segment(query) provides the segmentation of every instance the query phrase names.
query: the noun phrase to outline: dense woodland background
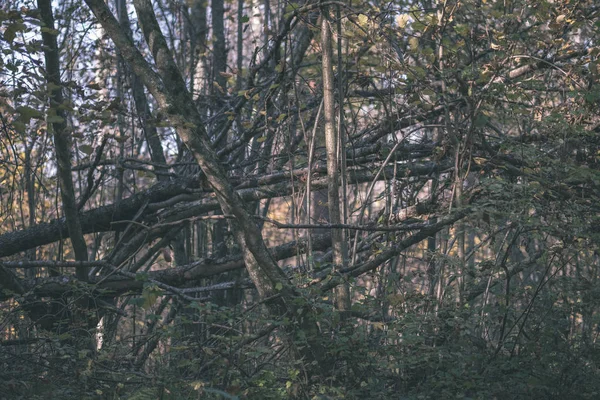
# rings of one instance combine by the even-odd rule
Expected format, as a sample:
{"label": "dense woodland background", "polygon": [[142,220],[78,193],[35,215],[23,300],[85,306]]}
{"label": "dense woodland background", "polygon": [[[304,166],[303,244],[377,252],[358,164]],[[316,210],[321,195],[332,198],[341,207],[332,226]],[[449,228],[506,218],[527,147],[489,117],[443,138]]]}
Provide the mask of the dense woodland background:
{"label": "dense woodland background", "polygon": [[191,399],[196,398],[305,399],[600,399],[600,251],[600,66],[600,6],[593,0],[366,1],[176,0],[14,0],[0,4],[0,399]]}

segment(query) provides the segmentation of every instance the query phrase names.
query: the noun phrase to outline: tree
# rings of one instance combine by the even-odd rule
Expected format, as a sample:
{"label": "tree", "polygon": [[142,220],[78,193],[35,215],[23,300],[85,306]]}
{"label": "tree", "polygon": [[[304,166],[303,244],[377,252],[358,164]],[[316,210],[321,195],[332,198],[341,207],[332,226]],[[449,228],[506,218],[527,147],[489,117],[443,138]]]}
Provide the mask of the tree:
{"label": "tree", "polygon": [[332,1],[291,3],[123,1],[73,0],[57,3],[39,0],[36,8],[27,2],[2,6],[1,112],[0,235],[0,362],[18,366],[1,374],[6,394],[79,398],[86,396],[188,398],[192,395],[259,398],[374,397],[559,398],[594,398],[598,391],[596,330],[599,301],[594,284],[597,279],[598,129],[598,9],[593,2],[379,2],[357,5]]}

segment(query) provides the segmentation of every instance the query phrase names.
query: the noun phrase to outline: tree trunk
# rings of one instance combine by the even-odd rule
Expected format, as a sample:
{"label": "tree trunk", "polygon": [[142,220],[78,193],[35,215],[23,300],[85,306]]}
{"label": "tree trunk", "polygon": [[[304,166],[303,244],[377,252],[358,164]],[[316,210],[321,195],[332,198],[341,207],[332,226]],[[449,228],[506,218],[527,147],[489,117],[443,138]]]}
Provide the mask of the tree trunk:
{"label": "tree trunk", "polygon": [[[66,220],[71,241],[77,261],[88,261],[87,246],[82,231],[78,214],[71,168],[71,141],[66,123],[66,113],[62,107],[63,97],[60,75],[59,56],[56,35],[51,32],[54,28],[54,19],[52,9],[51,0],[38,0],[38,6],[42,22],[49,31],[42,31],[47,81],[49,85],[50,101],[49,115],[55,115],[55,122],[51,123],[54,140],[58,171],[58,180],[60,185],[63,210]],[[76,277],[82,281],[87,281],[87,267],[78,267],[76,271]]]}
{"label": "tree trunk", "polygon": [[[327,159],[328,189],[328,199],[329,219],[331,224],[341,224],[341,220],[339,188],[340,184],[339,171],[339,147],[338,132],[335,126],[335,96],[334,92],[335,82],[333,71],[332,42],[332,31],[329,19],[329,12],[327,7],[323,7],[322,11],[321,28],[322,65],[323,85],[324,96],[323,100],[324,128]],[[332,229],[332,247],[334,271],[344,269],[348,252],[343,229]],[[350,297],[348,283],[343,283],[335,288],[337,308],[342,311],[350,310]]]}

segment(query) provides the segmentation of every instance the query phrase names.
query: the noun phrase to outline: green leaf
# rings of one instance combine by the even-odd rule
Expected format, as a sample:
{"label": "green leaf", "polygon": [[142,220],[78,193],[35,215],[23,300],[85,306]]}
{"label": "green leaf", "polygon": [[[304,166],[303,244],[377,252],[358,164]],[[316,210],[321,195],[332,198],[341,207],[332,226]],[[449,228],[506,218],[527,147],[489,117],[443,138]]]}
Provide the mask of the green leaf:
{"label": "green leaf", "polygon": [[27,27],[24,23],[18,22],[16,22],[11,24],[5,29],[3,37],[10,45],[13,42],[16,36],[17,32],[24,31],[25,31]]}
{"label": "green leaf", "polygon": [[148,280],[149,278],[149,276],[147,272],[138,272],[135,276],[135,280],[144,282]]}
{"label": "green leaf", "polygon": [[132,305],[140,307],[142,307],[144,303],[144,299],[141,297],[135,297],[137,298],[132,298],[129,300],[129,304]]}
{"label": "green leaf", "polygon": [[478,114],[473,122],[473,125],[476,127],[482,127],[484,126],[488,123],[489,119],[490,118],[482,114]]}
{"label": "green leaf", "polygon": [[291,2],[287,4],[285,8],[285,14],[289,14],[293,12],[297,9],[301,7],[300,4],[293,2]]}
{"label": "green leaf", "polygon": [[41,30],[42,33],[47,33],[51,35],[57,36],[59,33],[59,31],[58,30],[46,27],[42,27]]}
{"label": "green leaf", "polygon": [[[84,154],[89,155],[93,153],[93,147],[89,145],[84,145],[86,144],[82,145],[81,145],[78,147],[79,151],[83,152]],[[60,118],[59,116],[58,118]]]}
{"label": "green leaf", "polygon": [[13,121],[12,125],[15,131],[16,131],[20,133],[24,133],[26,130],[26,124],[20,121]]}
{"label": "green leaf", "polygon": [[47,122],[50,123],[62,123],[65,121],[64,118],[60,117],[61,116],[53,115],[55,116],[51,116],[47,117]]}
{"label": "green leaf", "polygon": [[41,119],[44,115],[39,111],[33,108],[26,106],[21,106],[16,108],[16,111],[20,114],[19,119],[21,121],[26,124],[28,124],[31,119]]}

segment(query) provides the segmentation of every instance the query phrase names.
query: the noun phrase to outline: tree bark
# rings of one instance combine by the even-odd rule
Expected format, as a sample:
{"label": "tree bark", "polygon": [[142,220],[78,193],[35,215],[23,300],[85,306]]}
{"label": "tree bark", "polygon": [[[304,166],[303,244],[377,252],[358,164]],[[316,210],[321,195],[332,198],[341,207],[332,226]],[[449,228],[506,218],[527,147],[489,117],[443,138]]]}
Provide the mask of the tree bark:
{"label": "tree bark", "polygon": [[[341,220],[339,188],[340,184],[339,171],[339,143],[337,131],[335,124],[335,95],[334,91],[335,81],[333,70],[332,41],[332,30],[330,25],[328,8],[324,6],[322,10],[321,27],[322,65],[323,87],[324,94],[323,99],[324,130],[327,158],[328,192],[328,199],[329,219],[331,224],[341,224]],[[334,272],[344,268],[348,257],[348,251],[343,229],[332,229],[332,245]],[[345,282],[336,287],[336,305],[339,310],[346,311],[350,309],[350,302],[349,287]]]}
{"label": "tree bark", "polygon": [[[62,203],[68,231],[77,261],[87,261],[88,257],[86,244],[79,219],[72,177],[71,164],[71,141],[66,122],[66,113],[61,106],[64,102],[60,77],[59,55],[56,36],[54,32],[54,21],[51,0],[38,0],[38,5],[42,22],[48,30],[42,32],[46,70],[46,74],[50,95],[50,109],[49,116],[54,114],[55,120],[51,124],[53,132],[58,171],[58,178],[61,190]],[[87,281],[87,268],[81,267],[76,270],[76,277],[82,281]]]}

